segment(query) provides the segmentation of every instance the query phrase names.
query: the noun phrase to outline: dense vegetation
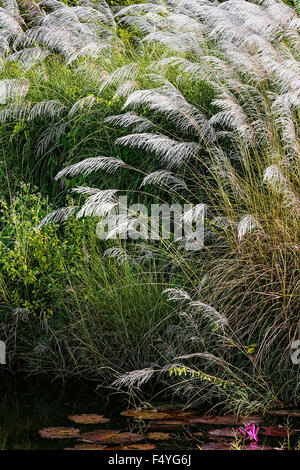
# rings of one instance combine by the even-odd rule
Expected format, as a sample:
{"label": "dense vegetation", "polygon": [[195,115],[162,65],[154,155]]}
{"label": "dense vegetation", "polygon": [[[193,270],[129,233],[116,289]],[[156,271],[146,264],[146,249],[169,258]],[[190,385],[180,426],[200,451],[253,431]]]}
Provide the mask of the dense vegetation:
{"label": "dense vegetation", "polygon": [[[0,12],[0,152],[1,216],[0,229],[0,304],[1,336],[8,342],[9,368],[65,379],[77,376],[120,387],[142,395],[143,384],[154,385],[184,397],[187,402],[212,401],[237,411],[256,411],[285,402],[299,402],[300,367],[291,361],[291,344],[299,338],[299,211],[300,23],[298,2],[287,5],[280,0],[248,1],[166,0],[143,2],[108,2],[99,0],[65,1],[3,0]],[[193,204],[188,217],[192,223],[205,207],[205,242],[202,250],[190,251],[172,239],[145,240],[97,239],[96,225],[117,203],[117,195],[126,194],[131,202]],[[126,229],[136,227],[136,217],[131,213],[125,221]]]}

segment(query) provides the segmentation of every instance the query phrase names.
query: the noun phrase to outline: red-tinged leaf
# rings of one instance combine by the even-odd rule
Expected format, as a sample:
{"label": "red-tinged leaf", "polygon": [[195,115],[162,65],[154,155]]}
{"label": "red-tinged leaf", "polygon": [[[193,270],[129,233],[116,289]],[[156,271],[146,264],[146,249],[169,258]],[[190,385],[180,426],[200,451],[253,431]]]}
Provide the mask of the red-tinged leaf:
{"label": "red-tinged leaf", "polygon": [[150,420],[173,419],[178,420],[187,419],[195,415],[195,411],[173,410],[169,410],[161,411],[145,409],[137,409],[135,410],[130,410],[124,411],[119,414],[123,415],[121,416],[132,417],[136,419]]}
{"label": "red-tinged leaf", "polygon": [[236,437],[234,436],[238,435],[238,430],[234,430],[231,428],[220,428],[222,429],[217,429],[209,430],[208,432],[208,436],[211,437]]}
{"label": "red-tinged leaf", "polygon": [[39,433],[42,438],[53,439],[68,439],[75,438],[79,437],[80,433],[80,430],[76,428],[70,427],[48,427],[50,428],[45,428],[41,430],[39,430]]}
{"label": "red-tinged leaf", "polygon": [[93,431],[84,433],[80,436],[83,441],[90,442],[107,442],[107,439],[109,439],[117,435],[120,431],[116,430],[95,430]]}
{"label": "red-tinged leaf", "polygon": [[210,443],[201,445],[200,448],[202,450],[213,450],[211,451],[220,450],[231,450],[231,443],[229,442],[213,442],[215,443]]}
{"label": "red-tinged leaf", "polygon": [[80,415],[70,415],[69,414],[68,419],[76,423],[83,424],[95,424],[106,423],[110,421],[110,419],[106,418],[102,415],[94,414],[82,414]]}
{"label": "red-tinged leaf", "polygon": [[280,425],[276,426],[270,426],[264,427],[262,432],[261,433],[262,435],[276,437],[288,437],[288,435],[293,435],[297,432],[293,429],[291,429],[287,430],[284,426]]}
{"label": "red-tinged leaf", "polygon": [[284,410],[269,410],[267,413],[271,415],[278,416],[287,416],[296,417],[300,417],[300,410],[298,409],[290,409],[292,410],[286,409],[282,409]]}
{"label": "red-tinged leaf", "polygon": [[119,447],[119,450],[140,450],[144,451],[157,449],[155,444],[146,443],[144,444],[133,444],[125,446]]}
{"label": "red-tinged leaf", "polygon": [[71,448],[66,448],[63,450],[106,450],[107,448],[107,447],[100,444],[79,444]]}
{"label": "red-tinged leaf", "polygon": [[115,444],[128,443],[137,442],[145,439],[145,436],[140,434],[128,432],[122,432],[124,433],[110,431],[112,432],[105,434],[98,431],[87,433],[82,434],[82,440],[87,441],[100,442],[104,443]]}
{"label": "red-tinged leaf", "polygon": [[149,426],[151,429],[159,431],[165,430],[168,431],[174,431],[182,429],[184,426],[188,425],[188,422],[184,421],[174,420],[159,420],[155,421],[151,421]]}
{"label": "red-tinged leaf", "polygon": [[159,440],[157,441],[165,440],[169,440],[171,437],[169,433],[157,432],[150,432],[146,437],[151,440]]}

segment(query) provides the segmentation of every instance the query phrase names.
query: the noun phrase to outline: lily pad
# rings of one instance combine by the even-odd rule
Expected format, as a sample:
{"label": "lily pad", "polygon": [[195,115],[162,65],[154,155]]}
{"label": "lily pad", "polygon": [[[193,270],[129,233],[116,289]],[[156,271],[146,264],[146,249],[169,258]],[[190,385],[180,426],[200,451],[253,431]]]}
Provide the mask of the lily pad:
{"label": "lily pad", "polygon": [[192,424],[198,424],[221,425],[226,425],[228,426],[232,425],[255,424],[257,425],[262,423],[263,419],[262,417],[257,415],[247,416],[242,416],[228,415],[222,416],[206,415],[201,416],[197,416],[188,420]]}
{"label": "lily pad", "polygon": [[157,432],[150,432],[147,436],[148,439],[153,440],[161,441],[164,440],[169,440],[171,436],[170,435],[169,433]]}
{"label": "lily pad", "polygon": [[298,409],[293,409],[287,410],[289,409],[284,409],[282,410],[271,410],[267,412],[268,414],[276,416],[287,416],[296,417],[300,417],[300,410]]}
{"label": "lily pad", "polygon": [[41,430],[39,430],[39,433],[42,438],[53,439],[66,439],[75,438],[79,437],[80,433],[80,430],[76,428],[70,427],[48,427],[50,428],[45,428]]}
{"label": "lily pad", "polygon": [[135,433],[127,432],[120,433],[119,431],[114,431],[106,432],[102,430],[97,430],[99,431],[95,431],[87,433],[83,433],[81,437],[83,441],[90,442],[100,442],[114,444],[128,443],[141,441],[141,440],[145,439],[145,436],[140,434]]}
{"label": "lily pad", "polygon": [[208,432],[208,436],[211,437],[234,437],[237,435],[238,431],[230,428],[224,428],[220,429],[216,429],[210,430]]}
{"label": "lily pad", "polygon": [[105,450],[107,447],[100,444],[79,444],[72,448],[66,448],[63,450]]}
{"label": "lily pad", "polygon": [[150,428],[151,429],[159,431],[165,430],[170,431],[174,431],[182,429],[184,426],[188,425],[188,421],[170,420],[159,420],[155,421],[151,421],[149,426]]}
{"label": "lily pad", "polygon": [[95,424],[106,423],[110,421],[110,419],[106,418],[102,415],[94,414],[82,414],[80,415],[70,415],[69,414],[68,419],[76,423],[83,424]]}
{"label": "lily pad", "polygon": [[148,450],[152,450],[156,449],[156,445],[148,443],[144,443],[146,444],[132,444],[125,446],[119,447],[118,450],[140,450],[144,451]]}
{"label": "lily pad", "polygon": [[294,435],[296,432],[296,430],[292,429],[287,430],[284,426],[280,425],[276,426],[270,426],[264,427],[262,432],[261,433],[262,435],[276,437],[288,437],[288,435]]}
{"label": "lily pad", "polygon": [[138,409],[134,410],[129,410],[119,413],[123,416],[130,417],[137,419],[149,420],[168,419],[187,419],[195,415],[195,411],[173,410],[159,411],[151,409]]}
{"label": "lily pad", "polygon": [[213,450],[211,451],[220,450],[231,450],[232,447],[230,446],[233,445],[229,442],[213,442],[215,443],[210,443],[201,445],[200,448],[202,450]]}
{"label": "lily pad", "polygon": [[117,430],[95,430],[93,431],[84,433],[80,436],[83,441],[90,442],[107,442],[107,439],[109,439],[117,435],[117,434],[121,432]]}

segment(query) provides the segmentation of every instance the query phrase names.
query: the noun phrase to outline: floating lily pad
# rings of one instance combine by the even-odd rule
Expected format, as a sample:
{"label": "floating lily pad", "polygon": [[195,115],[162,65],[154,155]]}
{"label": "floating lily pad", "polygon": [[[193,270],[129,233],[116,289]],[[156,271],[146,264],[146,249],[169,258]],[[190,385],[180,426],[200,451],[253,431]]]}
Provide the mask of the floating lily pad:
{"label": "floating lily pad", "polygon": [[42,438],[53,439],[66,439],[75,438],[79,437],[80,433],[80,430],[76,428],[70,427],[48,427],[50,428],[45,428],[41,430],[39,430],[39,433]]}
{"label": "floating lily pad", "polygon": [[238,431],[230,428],[224,428],[220,429],[216,429],[210,430],[208,432],[208,436],[211,437],[234,437],[237,435]]}
{"label": "floating lily pad", "polygon": [[149,420],[168,419],[172,418],[177,419],[187,419],[195,415],[195,411],[190,411],[176,410],[169,410],[161,411],[145,409],[137,409],[135,410],[130,410],[124,411],[120,413],[122,416],[131,417],[138,419]]}
{"label": "floating lily pad", "polygon": [[287,410],[289,409],[284,409],[282,410],[272,410],[268,411],[268,414],[276,416],[287,416],[296,417],[300,417],[300,411],[299,409],[295,409]]}
{"label": "floating lily pad", "polygon": [[95,431],[81,434],[82,440],[89,442],[100,442],[114,444],[126,443],[137,442],[145,439],[145,436],[136,433],[126,432],[121,433],[118,431],[108,431],[108,432],[101,430]]}
{"label": "floating lily pad", "polygon": [[148,450],[152,450],[156,449],[156,445],[148,443],[144,443],[146,444],[132,444],[125,446],[119,447],[118,450],[140,450],[144,451]]}
{"label": "floating lily pad", "polygon": [[213,442],[215,443],[210,443],[201,445],[200,448],[202,450],[213,450],[211,451],[220,450],[231,450],[231,443],[229,442]]}
{"label": "floating lily pad", "polygon": [[193,417],[188,421],[192,424],[202,424],[221,425],[225,425],[229,426],[232,425],[255,424],[257,425],[262,423],[263,419],[262,417],[257,415],[247,416],[242,416],[228,415],[222,416],[204,415],[200,416]]}
{"label": "floating lily pad", "polygon": [[174,431],[182,429],[184,426],[188,425],[188,421],[170,420],[159,420],[155,421],[151,421],[149,426],[150,428],[151,429],[159,431],[165,430],[170,431]]}
{"label": "floating lily pad", "polygon": [[107,447],[100,444],[79,444],[72,448],[66,448],[63,450],[105,450]]}
{"label": "floating lily pad", "polygon": [[293,435],[297,432],[293,429],[291,429],[287,430],[284,426],[280,425],[276,426],[270,426],[264,427],[262,432],[260,433],[266,436],[279,437],[288,437],[288,435]]}
{"label": "floating lily pad", "polygon": [[68,419],[76,423],[85,424],[95,424],[106,423],[110,421],[110,419],[106,418],[102,415],[94,414],[82,414],[80,415],[70,415],[69,414]]}
{"label": "floating lily pad", "polygon": [[150,432],[147,436],[148,439],[153,440],[159,440],[157,441],[165,440],[169,440],[171,436],[170,435],[169,433],[157,432]]}
{"label": "floating lily pad", "polygon": [[95,430],[93,431],[84,433],[80,436],[83,441],[92,442],[107,442],[107,439],[109,439],[117,435],[117,434],[121,432],[117,430]]}

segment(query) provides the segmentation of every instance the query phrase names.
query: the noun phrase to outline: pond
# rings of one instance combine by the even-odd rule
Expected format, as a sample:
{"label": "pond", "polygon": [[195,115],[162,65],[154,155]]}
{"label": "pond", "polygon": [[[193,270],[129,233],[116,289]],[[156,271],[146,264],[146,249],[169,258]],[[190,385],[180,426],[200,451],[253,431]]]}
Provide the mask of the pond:
{"label": "pond", "polygon": [[[136,449],[147,450],[156,449],[175,450],[228,449],[234,447],[240,448],[242,435],[237,429],[248,423],[260,427],[258,447],[252,444],[248,449],[265,448],[295,448],[300,437],[300,411],[287,410],[288,415],[269,415],[263,419],[258,416],[251,418],[247,422],[230,416],[224,417],[209,416],[203,417],[206,410],[185,410],[182,403],[167,403],[153,404],[149,411],[136,411],[133,406],[128,406],[127,394],[99,393],[95,391],[96,386],[92,383],[78,382],[63,388],[60,381],[52,384],[41,378],[29,379],[15,378],[1,379],[0,392],[1,396],[0,411],[0,450],[55,450],[81,448],[102,450],[111,449]],[[250,443],[246,441],[246,449]]]}

